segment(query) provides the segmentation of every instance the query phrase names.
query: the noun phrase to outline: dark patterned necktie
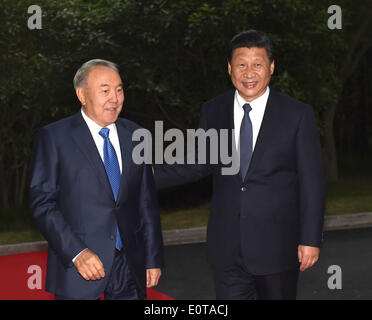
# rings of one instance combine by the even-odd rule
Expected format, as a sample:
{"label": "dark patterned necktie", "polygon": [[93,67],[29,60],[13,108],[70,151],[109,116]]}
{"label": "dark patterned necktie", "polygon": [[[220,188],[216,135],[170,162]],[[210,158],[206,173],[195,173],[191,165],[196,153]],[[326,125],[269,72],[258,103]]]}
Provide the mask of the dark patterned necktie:
{"label": "dark patterned necktie", "polygon": [[244,112],[244,116],[242,120],[240,131],[240,141],[239,145],[240,153],[240,168],[243,181],[248,170],[251,160],[253,152],[253,134],[252,123],[250,118],[249,113],[252,109],[250,105],[247,103],[243,105]]}

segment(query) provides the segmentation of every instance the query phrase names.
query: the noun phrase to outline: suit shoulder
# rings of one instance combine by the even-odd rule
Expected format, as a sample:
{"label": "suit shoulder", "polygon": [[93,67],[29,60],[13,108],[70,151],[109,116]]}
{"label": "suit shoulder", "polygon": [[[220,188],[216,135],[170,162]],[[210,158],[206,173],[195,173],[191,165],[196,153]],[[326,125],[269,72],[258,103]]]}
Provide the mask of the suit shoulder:
{"label": "suit shoulder", "polygon": [[74,116],[71,116],[64,118],[48,124],[40,128],[41,131],[54,132],[61,130],[64,130],[71,122]]}
{"label": "suit shoulder", "polygon": [[203,104],[202,114],[210,114],[210,113],[214,114],[217,113],[215,112],[224,114],[231,106],[234,102],[235,92],[235,90],[229,90],[208,101]]}
{"label": "suit shoulder", "polygon": [[227,91],[211,99],[204,103],[203,108],[209,110],[212,108],[216,108],[223,107],[230,104],[233,102],[235,91],[234,89]]}
{"label": "suit shoulder", "polygon": [[307,104],[288,95],[284,93],[279,92],[273,89],[271,89],[273,93],[273,97],[274,96],[277,103],[284,106],[288,106],[290,108],[295,108],[304,111],[304,109],[311,108],[309,104]]}
{"label": "suit shoulder", "polygon": [[[290,115],[298,119],[302,118],[305,115],[314,115],[314,111],[312,107],[308,104],[307,104],[288,95],[277,91],[275,90],[269,89],[272,90],[272,102],[276,105],[280,107],[281,111],[282,112],[283,112],[289,116]],[[270,93],[271,96],[271,91]]]}
{"label": "suit shoulder", "polygon": [[136,122],[129,120],[125,118],[119,118],[118,117],[117,122],[124,126],[130,131],[132,132],[138,129],[142,129],[143,127],[136,123]]}

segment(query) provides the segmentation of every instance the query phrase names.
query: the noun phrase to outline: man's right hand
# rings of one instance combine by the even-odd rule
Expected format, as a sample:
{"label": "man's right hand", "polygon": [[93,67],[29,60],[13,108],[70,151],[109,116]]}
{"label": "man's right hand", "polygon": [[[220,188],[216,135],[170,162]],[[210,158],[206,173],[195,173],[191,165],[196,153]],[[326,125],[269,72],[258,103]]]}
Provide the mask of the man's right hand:
{"label": "man's right hand", "polygon": [[78,255],[74,263],[75,266],[82,277],[86,280],[98,280],[104,278],[105,274],[102,262],[101,261],[96,254],[94,254],[90,249],[86,249]]}

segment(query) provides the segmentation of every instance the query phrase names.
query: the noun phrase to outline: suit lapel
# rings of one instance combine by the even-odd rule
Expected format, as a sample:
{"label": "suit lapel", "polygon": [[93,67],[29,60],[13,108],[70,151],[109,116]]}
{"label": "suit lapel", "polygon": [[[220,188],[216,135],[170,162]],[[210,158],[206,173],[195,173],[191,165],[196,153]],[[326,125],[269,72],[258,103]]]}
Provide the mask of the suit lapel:
{"label": "suit lapel", "polygon": [[[234,108],[235,94],[235,90],[233,90],[232,93],[227,102],[226,105],[228,109],[228,128],[227,126],[229,134],[228,143],[228,149],[229,155],[238,160],[239,159],[239,155],[238,151],[236,147],[235,133],[235,129],[234,116]],[[240,171],[236,174],[235,173],[235,177],[241,185],[242,181],[243,182]]]}
{"label": "suit lapel", "polygon": [[276,116],[275,117],[276,112],[275,99],[275,93],[274,89],[270,88],[270,92],[265,110],[264,116],[262,122],[251,161],[250,166],[244,180],[245,182],[252,173],[259,162],[265,150],[267,144],[270,140],[270,138],[276,125],[278,120]]}
{"label": "suit lapel", "polygon": [[80,112],[78,112],[72,119],[71,130],[71,134],[73,139],[79,147],[81,151],[85,156],[88,162],[91,166],[95,175],[96,175],[102,186],[103,191],[108,195],[114,200],[114,197],[112,191],[106,172],[104,165],[92,136],[87,125],[84,120]]}
{"label": "suit lapel", "polygon": [[[235,130],[234,117],[234,106],[235,94],[235,90],[231,90],[223,102],[224,111],[222,113],[221,118],[222,123],[219,127],[223,129],[228,129],[228,152],[230,156],[235,157],[239,160],[239,155],[237,151],[235,137],[235,132],[232,131]],[[240,171],[241,170],[236,174],[234,176],[240,184],[243,182]]]}
{"label": "suit lapel", "polygon": [[225,117],[221,117],[224,119],[222,120],[227,122],[220,127],[228,129],[228,152],[231,156],[233,152],[236,152],[235,135],[233,134],[234,124],[234,108],[235,90],[232,90],[230,94],[227,97],[227,98],[224,103],[224,107],[228,110],[227,111],[228,116],[224,118]]}
{"label": "suit lapel", "polygon": [[132,162],[132,151],[133,147],[132,142],[132,135],[130,131],[126,127],[124,123],[119,119],[116,123],[121,152],[122,162],[122,171],[121,180],[118,198],[117,203],[125,201],[125,199],[128,193],[128,186],[129,176],[132,172],[131,168]]}

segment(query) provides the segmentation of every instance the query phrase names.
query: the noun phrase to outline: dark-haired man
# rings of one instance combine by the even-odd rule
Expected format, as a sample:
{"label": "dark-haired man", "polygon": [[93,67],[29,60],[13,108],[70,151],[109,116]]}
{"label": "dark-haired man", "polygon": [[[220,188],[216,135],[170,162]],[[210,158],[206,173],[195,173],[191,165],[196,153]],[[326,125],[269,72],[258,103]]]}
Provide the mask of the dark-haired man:
{"label": "dark-haired man", "polygon": [[278,92],[268,86],[275,67],[272,44],[266,34],[260,31],[248,30],[238,34],[230,41],[228,59],[228,71],[235,89],[224,93],[204,104],[199,127],[205,129],[234,129],[229,150],[236,150],[240,160],[240,172],[235,175],[221,175],[222,163],[217,165],[179,165],[155,167],[155,181],[160,188],[196,180],[208,174],[213,174],[213,196],[207,234],[207,256],[213,270],[217,299],[296,299],[298,270],[303,271],[314,265],[318,258],[321,244],[324,209],[325,187],[321,149],[315,120],[310,106]]}

